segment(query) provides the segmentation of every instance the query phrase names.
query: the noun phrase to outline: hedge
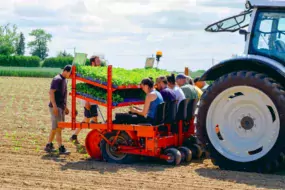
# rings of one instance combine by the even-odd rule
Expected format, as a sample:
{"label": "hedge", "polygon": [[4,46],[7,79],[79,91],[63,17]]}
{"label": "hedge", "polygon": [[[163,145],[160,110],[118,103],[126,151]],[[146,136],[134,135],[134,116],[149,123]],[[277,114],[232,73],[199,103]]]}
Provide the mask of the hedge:
{"label": "hedge", "polygon": [[18,67],[40,67],[40,61],[41,61],[39,57],[33,56],[12,56],[0,55],[0,66]]}
{"label": "hedge", "polygon": [[[43,63],[42,67],[46,67],[59,68],[65,68],[63,67],[69,64],[71,65],[73,61],[74,58],[72,57],[55,57],[53,58],[49,58],[45,59],[44,63]],[[88,58],[86,61],[86,65],[90,65]]]}
{"label": "hedge", "polygon": [[[72,57],[52,57],[54,58],[49,58],[45,59],[44,63],[43,63],[42,67],[46,67],[59,68],[64,68],[64,66],[69,64],[71,65],[73,61],[74,58]],[[86,59],[86,65],[90,66],[90,60],[88,59]],[[106,63],[104,60],[101,60],[101,64],[102,66],[104,65],[105,67]]]}

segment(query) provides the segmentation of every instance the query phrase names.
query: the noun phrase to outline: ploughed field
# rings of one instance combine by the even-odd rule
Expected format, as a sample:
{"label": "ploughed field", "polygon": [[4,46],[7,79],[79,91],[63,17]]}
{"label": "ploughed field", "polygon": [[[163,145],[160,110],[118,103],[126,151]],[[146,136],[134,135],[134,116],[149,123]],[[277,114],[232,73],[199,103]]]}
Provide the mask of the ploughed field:
{"label": "ploughed field", "polygon": [[[48,135],[50,128],[50,117],[47,105],[49,100],[48,92],[50,85],[51,79],[35,78],[0,77],[0,179],[0,189],[209,189],[280,189],[285,188],[285,178],[281,175],[267,175],[248,173],[226,171],[222,171],[213,166],[210,160],[204,160],[194,161],[189,165],[182,165],[175,167],[167,166],[158,161],[145,159],[131,165],[121,165],[89,160],[89,156],[84,152],[84,146],[80,146],[76,147],[69,142],[69,138],[73,132],[69,129],[63,130],[63,137],[64,145],[71,151],[71,155],[46,154],[43,149],[47,141]],[[78,100],[79,122],[83,117],[83,109]],[[89,130],[84,130],[79,137],[80,142],[84,145],[84,138]],[[106,117],[106,108],[100,107],[105,119]],[[126,112],[127,108],[113,110],[117,112]],[[69,115],[66,120],[70,121]],[[72,100],[68,97],[69,102]]]}

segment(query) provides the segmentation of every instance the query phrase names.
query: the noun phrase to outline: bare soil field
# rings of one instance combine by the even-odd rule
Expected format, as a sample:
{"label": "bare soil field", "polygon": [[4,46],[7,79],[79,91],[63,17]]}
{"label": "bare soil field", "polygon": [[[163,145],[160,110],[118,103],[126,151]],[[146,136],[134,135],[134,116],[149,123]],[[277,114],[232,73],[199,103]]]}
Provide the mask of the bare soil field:
{"label": "bare soil field", "polygon": [[[189,165],[183,165],[176,167],[167,166],[162,163],[155,161],[142,161],[129,165],[121,165],[95,161],[90,160],[88,155],[84,152],[84,148],[77,148],[69,142],[69,138],[73,132],[69,129],[63,131],[63,135],[64,145],[71,151],[71,155],[46,154],[43,150],[46,143],[51,124],[48,108],[49,99],[48,95],[51,79],[31,78],[0,77],[0,185],[0,189],[164,189],[222,189],[246,189],[250,190],[255,189],[285,189],[285,177],[281,175],[264,175],[258,174],[227,171],[222,171],[212,165],[211,160],[202,160],[194,161]],[[84,139],[89,130],[84,130],[79,137],[80,142],[84,145]],[[78,103],[79,117],[80,122],[84,113],[82,107]],[[102,112],[105,114],[106,110],[101,107]],[[124,108],[116,111],[125,111]],[[70,121],[69,115],[66,120]]]}

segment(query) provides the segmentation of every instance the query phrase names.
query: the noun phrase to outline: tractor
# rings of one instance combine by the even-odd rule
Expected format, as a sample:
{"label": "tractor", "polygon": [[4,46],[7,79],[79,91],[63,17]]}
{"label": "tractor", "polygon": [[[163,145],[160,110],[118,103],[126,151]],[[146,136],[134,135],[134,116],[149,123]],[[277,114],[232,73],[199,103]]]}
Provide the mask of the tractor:
{"label": "tractor", "polygon": [[205,27],[207,32],[238,32],[245,37],[245,48],[243,54],[224,60],[210,68],[200,77],[200,81],[211,81],[211,84],[203,94],[200,101],[199,109],[197,115],[197,136],[199,140],[208,153],[213,163],[221,169],[239,171],[263,173],[269,173],[278,171],[284,166],[285,156],[285,46],[285,1],[275,0],[250,0],[245,2],[245,10],[237,15],[222,20]]}

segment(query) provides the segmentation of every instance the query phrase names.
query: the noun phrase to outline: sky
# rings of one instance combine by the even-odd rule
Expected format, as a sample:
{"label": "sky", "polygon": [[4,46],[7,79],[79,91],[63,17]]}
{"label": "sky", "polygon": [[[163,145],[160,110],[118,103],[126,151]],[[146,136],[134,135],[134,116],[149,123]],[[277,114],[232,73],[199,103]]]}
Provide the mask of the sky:
{"label": "sky", "polygon": [[[0,0],[0,25],[9,23],[17,25],[19,31],[23,32],[26,38],[26,43],[33,39],[28,34],[34,29],[42,28],[53,36],[52,40],[49,44],[49,57],[56,56],[59,51],[65,50],[70,53],[76,52],[81,53],[87,53],[89,57],[93,55],[99,55],[103,54],[110,64],[117,67],[130,68],[140,68],[144,67],[146,57],[151,57],[159,50],[163,52],[163,56],[159,64],[159,68],[170,70],[181,71],[187,66],[191,70],[208,69],[212,66],[213,58],[215,64],[224,59],[228,59],[234,54],[242,53],[244,48],[244,37],[236,33],[209,33],[204,30],[208,25],[222,19],[239,13],[244,10],[244,6],[245,0]],[[26,49],[26,53],[29,54],[29,49]]]}

